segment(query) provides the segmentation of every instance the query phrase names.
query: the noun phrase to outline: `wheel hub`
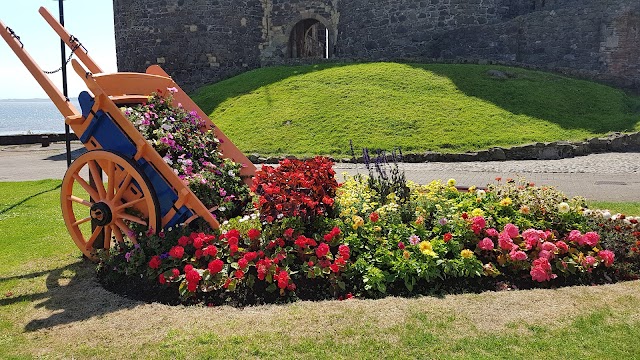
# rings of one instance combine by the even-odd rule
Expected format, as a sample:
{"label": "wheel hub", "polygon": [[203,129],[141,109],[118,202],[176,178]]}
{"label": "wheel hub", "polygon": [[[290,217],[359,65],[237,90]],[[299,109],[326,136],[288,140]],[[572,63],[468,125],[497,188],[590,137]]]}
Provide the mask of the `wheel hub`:
{"label": "wheel hub", "polygon": [[100,226],[104,226],[112,222],[112,213],[109,206],[103,202],[97,202],[92,205],[90,209],[90,215],[96,225]]}

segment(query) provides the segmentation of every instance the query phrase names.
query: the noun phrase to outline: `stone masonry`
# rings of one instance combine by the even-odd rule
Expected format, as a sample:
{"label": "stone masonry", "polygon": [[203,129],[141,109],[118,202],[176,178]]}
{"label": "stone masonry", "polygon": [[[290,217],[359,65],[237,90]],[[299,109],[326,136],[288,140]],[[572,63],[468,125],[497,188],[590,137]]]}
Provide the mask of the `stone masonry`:
{"label": "stone masonry", "polygon": [[[266,65],[323,61],[396,60],[431,62],[491,62],[545,69],[597,80],[640,91],[640,0],[326,0],[114,0],[114,15],[118,66],[119,70],[143,72],[150,64],[159,64],[187,90]],[[295,25],[306,18],[318,21],[328,30],[329,59],[290,59],[289,38]]]}

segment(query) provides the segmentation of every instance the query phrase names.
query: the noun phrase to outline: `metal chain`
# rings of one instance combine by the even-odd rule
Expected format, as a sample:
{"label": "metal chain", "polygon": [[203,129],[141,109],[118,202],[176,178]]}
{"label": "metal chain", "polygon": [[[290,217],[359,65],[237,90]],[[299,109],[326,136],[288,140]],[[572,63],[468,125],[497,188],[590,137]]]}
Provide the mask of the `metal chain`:
{"label": "metal chain", "polygon": [[52,71],[48,71],[44,70],[42,71],[46,74],[54,74],[62,70],[71,60],[74,55],[75,50],[77,50],[81,45],[76,44],[71,50],[71,53],[65,62],[64,65],[61,66],[57,69]]}

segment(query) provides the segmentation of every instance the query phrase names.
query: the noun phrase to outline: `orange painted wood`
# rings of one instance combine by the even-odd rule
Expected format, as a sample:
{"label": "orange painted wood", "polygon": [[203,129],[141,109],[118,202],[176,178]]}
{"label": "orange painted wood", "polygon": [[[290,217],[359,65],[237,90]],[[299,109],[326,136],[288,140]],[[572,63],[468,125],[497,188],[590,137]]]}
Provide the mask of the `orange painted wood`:
{"label": "orange painted wood", "polygon": [[[211,120],[179,86],[171,79],[172,86],[179,90],[173,95],[174,99],[181,104],[186,109],[190,111],[195,111],[203,119],[208,123],[207,129],[214,127],[214,132],[216,137],[221,140],[220,149],[224,157],[245,165],[239,173],[245,177],[245,183],[250,186],[252,183],[252,179],[255,174],[256,167],[233,143]],[[159,65],[153,65],[147,68],[147,73],[171,78]]]}
{"label": "orange painted wood", "polygon": [[[66,226],[73,240],[81,251],[90,259],[97,261],[93,245],[100,234],[104,230],[104,249],[109,250],[111,243],[111,234],[115,236],[118,241],[122,242],[125,236],[136,244],[136,237],[123,220],[132,221],[141,224],[156,224],[160,214],[156,213],[154,200],[151,195],[152,191],[142,177],[138,170],[125,159],[111,152],[98,150],[85,153],[73,162],[65,174],[61,188],[61,207]],[[112,220],[103,226],[92,230],[88,225],[80,226],[92,220],[90,208],[93,204],[99,202],[105,204],[110,210],[112,214]],[[88,180],[84,178],[86,169],[93,169],[89,173],[90,178],[97,170],[98,164],[107,176],[107,184],[105,188],[102,180],[98,177],[93,177],[96,189],[92,188]],[[127,213],[125,209],[133,209],[143,214],[148,219],[148,223],[139,217]],[[132,185],[131,181],[122,182],[123,178],[135,180],[140,191],[135,194],[131,191]],[[79,196],[85,196],[83,191],[87,192],[91,200]],[[78,205],[74,212],[74,203]]]}

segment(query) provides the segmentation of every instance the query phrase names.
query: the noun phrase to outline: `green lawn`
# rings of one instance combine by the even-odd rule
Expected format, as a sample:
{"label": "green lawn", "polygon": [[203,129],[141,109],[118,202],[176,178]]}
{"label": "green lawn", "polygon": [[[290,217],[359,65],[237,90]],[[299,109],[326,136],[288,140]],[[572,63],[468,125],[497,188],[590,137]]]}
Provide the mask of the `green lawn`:
{"label": "green lawn", "polygon": [[610,210],[611,214],[620,213],[632,216],[640,216],[640,202],[618,202],[596,201],[588,201],[587,203],[589,208],[598,209],[605,209]]}
{"label": "green lawn", "polygon": [[[348,156],[350,139],[358,152],[362,147],[388,149],[400,147],[406,152],[440,151],[445,152],[459,152],[528,143],[561,140],[581,140],[615,131],[627,132],[640,130],[640,97],[628,95],[617,89],[587,81],[572,79],[553,74],[499,66],[431,64],[367,63],[363,64],[329,64],[302,66],[261,68],[199,89],[191,97],[243,152],[267,155],[291,154],[300,156],[319,155]],[[486,75],[491,68],[511,72],[513,77],[502,80]]]}
{"label": "green lawn", "polygon": [[146,304],[119,297],[104,290],[96,283],[91,264],[83,261],[66,231],[59,209],[59,181],[47,180],[21,183],[0,182],[0,288],[0,359],[56,358],[94,359],[151,358],[182,359],[218,358],[375,359],[385,358],[494,359],[631,359],[640,354],[640,306],[640,281],[603,286],[494,292],[450,296],[367,300],[304,302],[281,306],[265,306],[240,309],[225,307],[173,307],[157,304]]}

